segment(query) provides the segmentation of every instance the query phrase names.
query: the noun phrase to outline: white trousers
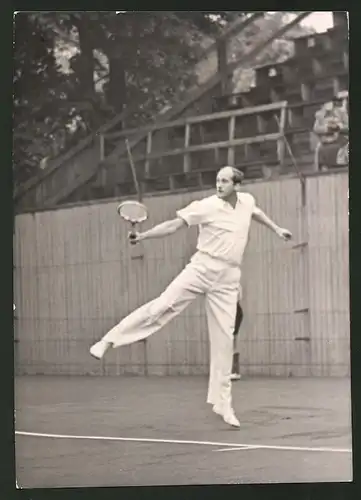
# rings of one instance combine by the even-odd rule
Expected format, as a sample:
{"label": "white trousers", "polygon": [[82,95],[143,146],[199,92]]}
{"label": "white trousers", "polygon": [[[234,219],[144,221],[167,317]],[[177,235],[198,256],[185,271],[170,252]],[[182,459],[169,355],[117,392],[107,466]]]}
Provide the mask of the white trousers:
{"label": "white trousers", "polygon": [[207,403],[221,405],[226,408],[231,407],[231,383],[230,379],[233,353],[233,333],[241,273],[240,268],[229,265],[200,252],[197,252],[182,272],[176,277],[159,297],[147,303],[134,311],[122,320],[103,337],[104,341],[111,342],[116,347],[129,344],[144,339],[157,331],[179,314],[198,296],[204,295],[206,299],[206,312],[210,343],[210,370]]}

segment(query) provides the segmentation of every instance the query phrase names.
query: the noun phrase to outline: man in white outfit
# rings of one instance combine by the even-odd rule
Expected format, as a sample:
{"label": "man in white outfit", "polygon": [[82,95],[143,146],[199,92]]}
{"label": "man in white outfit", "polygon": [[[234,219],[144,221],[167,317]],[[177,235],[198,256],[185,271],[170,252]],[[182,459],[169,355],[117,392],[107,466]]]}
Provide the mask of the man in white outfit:
{"label": "man in white outfit", "polygon": [[225,422],[234,427],[241,427],[232,407],[231,388],[231,374],[233,351],[233,334],[241,271],[242,258],[248,239],[249,230],[252,218],[268,227],[285,240],[291,239],[291,233],[272,222],[256,205],[254,197],[248,193],[238,192],[243,179],[243,174],[235,168],[227,166],[218,171],[216,184],[217,194],[192,203],[177,212],[175,219],[164,222],[143,233],[137,233],[135,242],[166,236],[188,226],[199,226],[197,250],[184,270],[176,277],[159,297],[142,306],[123,319],[98,342],[91,347],[90,352],[94,358],[101,359],[109,348],[114,348],[140,341],[157,331],[179,314],[198,296],[205,295],[207,320],[210,340],[210,371],[207,402],[213,405],[213,411],[221,416]]}

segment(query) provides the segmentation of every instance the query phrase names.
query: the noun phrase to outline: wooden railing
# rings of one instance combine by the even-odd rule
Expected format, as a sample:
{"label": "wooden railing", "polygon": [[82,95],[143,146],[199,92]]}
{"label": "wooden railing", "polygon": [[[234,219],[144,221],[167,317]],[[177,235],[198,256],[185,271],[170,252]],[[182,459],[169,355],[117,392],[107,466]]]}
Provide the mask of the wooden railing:
{"label": "wooden railing", "polygon": [[[285,152],[284,138],[287,110],[287,101],[244,109],[227,111],[194,117],[190,117],[161,124],[102,135],[100,137],[100,168],[92,185],[98,187],[123,185],[124,189],[132,188],[128,156],[123,155],[109,160],[104,153],[108,142],[127,140],[131,142],[134,135],[144,134],[145,138],[133,149],[132,154],[143,191],[152,191],[152,183],[162,177],[169,189],[177,189],[181,177],[198,177],[197,185],[203,185],[201,178],[204,172],[212,173],[221,164],[237,165],[237,152],[242,147],[245,155],[240,163],[246,168],[255,164],[261,165],[262,161],[252,159],[252,147],[273,145],[273,163],[283,164]],[[253,118],[257,130],[246,134],[247,118]],[[60,193],[50,200],[51,205],[56,204],[62,194]],[[203,131],[200,143],[195,144],[195,135]],[[121,194],[114,187],[113,195]],[[158,163],[166,159],[166,166]],[[72,194],[77,190],[75,185]],[[243,120],[243,127],[239,123]],[[212,153],[211,160],[208,153]],[[248,152],[251,157],[246,157]],[[223,158],[219,158],[223,152]]]}
{"label": "wooden railing", "polygon": [[[135,163],[145,161],[145,166],[144,172],[147,177],[149,174],[149,160],[158,159],[173,156],[183,155],[183,173],[189,172],[189,153],[194,153],[198,152],[223,148],[227,148],[227,162],[232,165],[235,163],[235,152],[234,148],[238,146],[267,141],[277,141],[278,147],[279,161],[282,162],[283,140],[286,117],[287,104],[286,100],[281,102],[275,103],[243,109],[225,111],[211,114],[194,117],[190,117],[156,125],[134,129],[130,129],[119,132],[100,135],[100,139],[101,145],[99,149],[103,155],[108,141],[116,140],[118,142],[123,138],[129,138],[140,133],[146,133],[146,153],[135,155],[134,158]],[[258,125],[258,131],[262,132],[262,114],[271,112],[280,113],[278,131],[274,133],[258,133],[255,136],[238,138],[235,137],[236,127],[236,119],[254,115],[257,117]],[[225,129],[224,122],[225,120],[228,131],[228,135],[227,140],[210,142],[197,145],[190,145],[192,126],[221,121],[219,128]],[[176,128],[181,129],[184,140],[183,146],[179,148],[165,149],[161,151],[154,152],[152,148],[154,134],[162,130],[170,130]],[[99,160],[107,162],[104,156]]]}
{"label": "wooden railing", "polygon": [[[190,174],[205,169],[205,160],[209,171],[221,163],[236,164],[236,154],[240,145],[251,154],[256,144],[274,144],[276,162],[282,164],[284,156],[284,132],[287,110],[287,101],[282,101],[252,108],[233,110],[193,117],[186,118],[135,129],[130,129],[115,133],[101,134],[98,138],[98,146],[91,153],[93,162],[99,165],[89,185],[102,188],[108,185],[125,184],[129,174],[129,160],[126,154],[121,154],[117,157],[106,155],[106,150],[114,141],[118,144],[128,139],[132,144],[134,137],[144,136],[132,150],[133,159],[142,182],[159,176],[159,161],[167,159],[167,165],[160,175],[168,176],[172,180],[174,175]],[[77,165],[73,165],[72,178],[68,178],[64,189],[59,189],[52,195],[53,185],[47,185],[47,180],[57,182],[53,175],[35,189],[35,198],[27,200],[26,206],[54,206],[61,201],[72,199],[72,195],[80,188],[76,181]],[[252,132],[245,122],[248,118],[254,120],[255,128]],[[196,144],[194,139],[197,128],[202,130],[202,137]],[[269,120],[275,115],[271,129],[267,124],[266,114]],[[212,159],[204,160],[204,155],[212,151]],[[238,125],[243,119],[243,129]],[[79,173],[83,166],[79,164]],[[194,155],[197,155],[198,166]],[[223,159],[219,158],[223,153]]]}

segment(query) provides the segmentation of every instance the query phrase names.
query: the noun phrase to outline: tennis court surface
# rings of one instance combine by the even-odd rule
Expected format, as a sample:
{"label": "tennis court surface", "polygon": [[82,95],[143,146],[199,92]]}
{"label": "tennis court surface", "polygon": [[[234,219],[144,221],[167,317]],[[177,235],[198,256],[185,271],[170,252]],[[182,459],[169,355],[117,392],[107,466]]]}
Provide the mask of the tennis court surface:
{"label": "tennis court surface", "polygon": [[16,414],[16,457],[18,482],[21,488],[165,485],[294,482],[315,482],[352,481],[350,380],[346,379],[245,379],[235,383],[233,389],[234,408],[241,422],[241,430],[231,429],[206,405],[207,377],[65,377],[25,376],[16,378],[15,394]]}

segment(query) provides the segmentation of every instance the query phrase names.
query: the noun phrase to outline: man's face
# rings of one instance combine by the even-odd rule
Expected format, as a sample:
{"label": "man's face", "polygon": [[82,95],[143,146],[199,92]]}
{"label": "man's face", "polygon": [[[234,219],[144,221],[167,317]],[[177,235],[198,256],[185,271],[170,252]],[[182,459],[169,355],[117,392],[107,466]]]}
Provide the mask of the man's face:
{"label": "man's face", "polygon": [[224,167],[218,172],[216,182],[217,196],[222,199],[227,198],[234,192],[236,191],[236,187],[233,181],[233,170],[229,167]]}
{"label": "man's face", "polygon": [[332,112],[334,108],[334,104],[333,101],[332,101],[325,103],[324,108],[324,109],[326,113],[330,113]]}

